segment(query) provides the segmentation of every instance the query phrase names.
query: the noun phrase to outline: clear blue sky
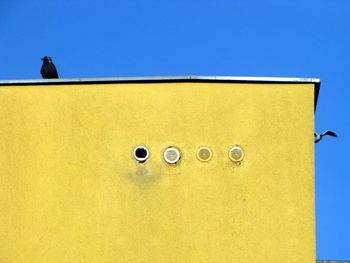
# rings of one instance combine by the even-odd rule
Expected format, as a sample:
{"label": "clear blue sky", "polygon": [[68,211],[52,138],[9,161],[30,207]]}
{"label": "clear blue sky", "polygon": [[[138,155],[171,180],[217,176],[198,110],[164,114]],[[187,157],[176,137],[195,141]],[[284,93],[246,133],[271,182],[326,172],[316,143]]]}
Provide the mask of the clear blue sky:
{"label": "clear blue sky", "polygon": [[316,128],[319,132],[330,129],[338,133],[339,139],[326,138],[316,146],[316,189],[317,257],[321,259],[350,259],[350,176],[348,163],[350,143],[349,109],[350,80],[350,0],[218,0],[214,1],[184,0],[171,1],[159,0],[100,1],[82,0],[61,1],[55,0],[0,0],[0,79],[31,79],[40,78],[41,57],[48,55],[52,56],[62,78],[170,75],[207,75],[317,77],[321,78],[322,84],[316,115]]}

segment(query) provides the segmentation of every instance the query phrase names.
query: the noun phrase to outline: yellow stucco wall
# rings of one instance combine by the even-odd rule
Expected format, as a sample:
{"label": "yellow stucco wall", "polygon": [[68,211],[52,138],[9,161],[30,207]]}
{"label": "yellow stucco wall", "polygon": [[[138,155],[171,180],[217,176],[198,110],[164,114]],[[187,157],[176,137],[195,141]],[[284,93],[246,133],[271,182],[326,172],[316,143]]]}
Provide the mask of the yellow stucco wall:
{"label": "yellow stucco wall", "polygon": [[[249,263],[254,262],[315,263],[314,200],[314,156],[313,133],[314,111],[314,84],[200,83],[125,83],[84,85],[0,86],[0,262],[50,263],[59,262],[178,263]],[[162,151],[169,146],[177,146],[183,155],[176,165],[165,164]],[[136,163],[131,152],[136,145],[146,145],[150,151],[150,159],[144,164]],[[233,144],[244,148],[245,157],[239,165],[228,159],[228,150]],[[195,157],[198,146],[210,146],[214,157],[208,162],[201,162]]]}

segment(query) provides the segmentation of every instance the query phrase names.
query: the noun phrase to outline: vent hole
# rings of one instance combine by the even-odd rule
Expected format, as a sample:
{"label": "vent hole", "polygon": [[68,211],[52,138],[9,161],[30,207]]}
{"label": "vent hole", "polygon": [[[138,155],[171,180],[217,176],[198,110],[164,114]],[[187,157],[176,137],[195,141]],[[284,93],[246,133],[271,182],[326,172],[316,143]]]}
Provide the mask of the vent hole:
{"label": "vent hole", "polygon": [[134,157],[138,162],[143,163],[149,158],[149,151],[147,147],[143,146],[138,146],[134,148]]}
{"label": "vent hole", "polygon": [[178,162],[180,158],[181,157],[180,152],[177,148],[173,147],[168,147],[165,151],[163,155],[165,161],[170,164],[174,164]]}

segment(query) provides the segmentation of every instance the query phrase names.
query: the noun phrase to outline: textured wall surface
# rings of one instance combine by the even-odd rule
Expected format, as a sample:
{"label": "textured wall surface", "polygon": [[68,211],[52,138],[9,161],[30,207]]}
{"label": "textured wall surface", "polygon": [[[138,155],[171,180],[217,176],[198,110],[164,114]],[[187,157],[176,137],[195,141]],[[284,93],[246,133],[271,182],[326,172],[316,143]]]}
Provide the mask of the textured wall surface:
{"label": "textured wall surface", "polygon": [[[314,146],[313,142],[314,86],[309,84],[175,83],[27,86],[0,86],[0,262],[121,262],[160,262],[200,262],[211,263],[240,262],[315,263],[314,201]],[[181,153],[181,161],[174,165],[165,164],[162,155],[167,146],[177,146]],[[146,145],[150,151],[150,159],[141,165],[134,160],[132,150],[137,145]],[[241,163],[233,163],[228,157],[228,149],[236,144],[243,148],[245,156]],[[213,157],[209,162],[200,162],[196,157],[197,147],[205,145],[212,149]]]}

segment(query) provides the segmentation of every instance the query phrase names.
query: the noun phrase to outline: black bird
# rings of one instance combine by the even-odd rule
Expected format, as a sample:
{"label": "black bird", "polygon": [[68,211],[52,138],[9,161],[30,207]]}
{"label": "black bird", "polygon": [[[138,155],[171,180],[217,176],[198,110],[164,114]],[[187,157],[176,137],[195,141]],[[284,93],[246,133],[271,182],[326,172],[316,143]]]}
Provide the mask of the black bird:
{"label": "black bird", "polygon": [[333,132],[328,130],[326,131],[325,132],[321,134],[317,134],[315,131],[314,136],[314,141],[315,143],[319,142],[322,138],[324,136],[328,135],[334,137],[339,137]]}
{"label": "black bird", "polygon": [[47,56],[46,56],[41,59],[43,62],[41,69],[41,74],[44,79],[52,79],[59,78],[58,75],[56,68],[52,61],[51,57]]}

